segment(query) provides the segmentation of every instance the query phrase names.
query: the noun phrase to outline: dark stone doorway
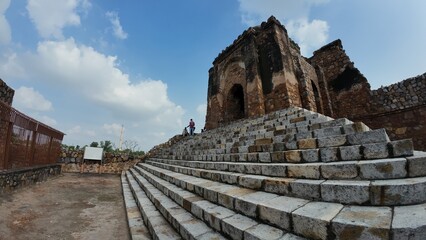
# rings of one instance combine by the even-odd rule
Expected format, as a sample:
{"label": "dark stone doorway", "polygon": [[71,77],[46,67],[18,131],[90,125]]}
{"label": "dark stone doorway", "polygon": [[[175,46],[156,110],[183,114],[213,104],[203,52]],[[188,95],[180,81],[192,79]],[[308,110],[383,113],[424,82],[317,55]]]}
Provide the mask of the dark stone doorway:
{"label": "dark stone doorway", "polygon": [[245,107],[244,94],[243,87],[239,84],[235,84],[230,90],[227,96],[226,101],[226,119],[228,122],[231,121],[243,118],[245,117]]}

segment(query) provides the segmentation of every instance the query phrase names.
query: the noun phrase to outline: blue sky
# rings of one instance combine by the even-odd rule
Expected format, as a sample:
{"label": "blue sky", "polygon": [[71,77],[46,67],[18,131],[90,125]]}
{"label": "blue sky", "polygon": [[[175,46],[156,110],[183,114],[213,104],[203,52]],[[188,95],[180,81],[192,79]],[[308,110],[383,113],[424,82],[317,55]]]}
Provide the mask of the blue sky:
{"label": "blue sky", "polygon": [[208,71],[215,57],[246,29],[251,26],[258,25],[272,15],[276,16],[286,27],[290,35],[302,48],[303,56],[310,57],[313,51],[340,37],[347,54],[369,81],[373,89],[400,81],[426,72],[426,23],[424,19],[426,1],[420,0],[261,0],[161,0],[155,1],[75,0],[0,0],[0,78],[16,90],[13,107],[67,134],[62,143],[82,146],[95,141],[111,140],[118,148],[121,127],[124,126],[124,140],[138,143],[140,150],[147,150],[181,132],[190,118],[194,118],[198,132],[204,125],[207,93]]}

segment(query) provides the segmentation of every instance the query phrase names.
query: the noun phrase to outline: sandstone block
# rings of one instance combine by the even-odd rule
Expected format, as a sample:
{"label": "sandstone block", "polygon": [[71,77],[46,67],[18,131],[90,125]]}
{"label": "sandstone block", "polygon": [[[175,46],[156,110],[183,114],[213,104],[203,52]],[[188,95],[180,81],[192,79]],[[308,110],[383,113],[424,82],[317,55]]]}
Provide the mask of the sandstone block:
{"label": "sandstone block", "polygon": [[395,159],[385,159],[377,160],[361,161],[359,162],[360,176],[363,179],[384,179],[399,178],[403,178],[407,176],[406,167],[406,159],[402,158]]}
{"label": "sandstone block", "polygon": [[302,160],[300,152],[300,150],[289,150],[284,152],[285,156],[285,159],[288,161],[286,162],[298,163],[296,162],[301,162]]}
{"label": "sandstone block", "polygon": [[298,147],[300,149],[313,149],[317,147],[316,140],[315,138],[308,138],[306,139],[302,139],[297,141]]}
{"label": "sandstone block", "polygon": [[290,192],[290,182],[294,181],[294,179],[290,178],[268,178],[264,180],[264,191],[268,192],[275,193],[283,195],[288,195]]}
{"label": "sandstone block", "polygon": [[337,119],[321,123],[321,128],[337,127],[346,125],[354,123],[346,118],[340,118],[338,119]]}
{"label": "sandstone block", "polygon": [[346,204],[362,204],[367,202],[370,200],[369,189],[370,181],[360,181],[338,180],[329,180],[321,184],[321,196],[324,201],[334,202],[338,202]]}
{"label": "sandstone block", "polygon": [[352,206],[347,206],[342,209],[342,211],[333,219],[331,228],[337,239],[389,239],[390,233],[390,227],[392,219],[392,209],[388,207],[374,207]]}
{"label": "sandstone block", "polygon": [[285,149],[285,144],[282,142],[278,142],[275,141],[274,145],[273,143],[273,151],[277,152],[282,151],[286,150]]}
{"label": "sandstone block", "polygon": [[271,144],[272,142],[272,138],[259,138],[261,139],[256,139],[255,141],[255,145],[262,145]]}
{"label": "sandstone block", "polygon": [[355,161],[348,161],[346,162],[340,162],[323,164],[321,167],[321,174],[323,178],[328,179],[352,179],[357,177],[358,175],[358,171],[357,162]]}
{"label": "sandstone block", "polygon": [[218,193],[218,203],[223,206],[224,206],[229,209],[234,209],[234,201],[235,197],[241,196],[247,194],[249,194],[255,192],[255,191],[248,189],[237,187],[235,187],[235,189],[228,190],[224,192]]}
{"label": "sandstone block", "polygon": [[271,155],[271,161],[274,162],[284,162],[286,161],[285,158],[284,152],[280,151],[276,152],[272,152]]}
{"label": "sandstone block", "polygon": [[200,236],[207,233],[212,231],[205,223],[197,219],[193,219],[183,222],[181,222],[180,228],[180,232],[183,238],[186,239],[198,239],[198,236]]}
{"label": "sandstone block", "polygon": [[415,239],[417,240],[426,239],[426,204],[418,204],[420,205],[404,206],[398,206],[394,208],[394,215],[392,223],[392,240],[407,239]]}
{"label": "sandstone block", "polygon": [[295,210],[308,203],[310,201],[302,199],[282,196],[281,197],[275,198],[261,202],[259,205],[259,218],[267,222],[286,230],[291,231],[291,213]]}
{"label": "sandstone block", "polygon": [[288,165],[287,168],[288,173],[288,177],[301,178],[315,179],[319,179],[320,177],[320,166],[322,166],[318,163],[307,163],[305,164],[296,164]]}
{"label": "sandstone block", "polygon": [[312,239],[318,239],[325,240],[329,238],[329,234],[328,230],[332,219],[336,216],[343,207],[343,205],[335,203],[314,202],[310,202],[300,208],[296,210],[292,213],[293,224],[293,228],[294,232],[307,238]]}
{"label": "sandstone block", "polygon": [[365,144],[361,147],[363,147],[363,154],[365,159],[376,159],[385,158],[389,157],[389,149],[387,143],[374,143],[372,144]]}

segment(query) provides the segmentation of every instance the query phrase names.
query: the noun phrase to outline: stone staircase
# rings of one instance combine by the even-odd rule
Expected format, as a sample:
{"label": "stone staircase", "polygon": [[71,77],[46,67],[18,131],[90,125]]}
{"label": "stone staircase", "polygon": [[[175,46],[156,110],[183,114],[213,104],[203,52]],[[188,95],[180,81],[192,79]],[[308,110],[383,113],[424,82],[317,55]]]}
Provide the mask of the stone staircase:
{"label": "stone staircase", "polygon": [[240,120],[226,126],[155,148],[150,153],[150,158],[122,174],[123,189],[132,239],[426,239],[426,153],[413,150],[412,140],[390,141],[384,129],[371,130],[361,122],[352,122],[347,119],[334,119],[300,108],[289,108],[257,118]]}

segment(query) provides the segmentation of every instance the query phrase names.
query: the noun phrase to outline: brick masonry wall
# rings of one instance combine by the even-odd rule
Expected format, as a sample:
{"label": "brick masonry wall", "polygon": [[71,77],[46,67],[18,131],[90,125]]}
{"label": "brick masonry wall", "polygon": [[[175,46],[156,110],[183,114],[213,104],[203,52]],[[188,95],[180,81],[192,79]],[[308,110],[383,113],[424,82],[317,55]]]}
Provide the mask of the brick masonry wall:
{"label": "brick masonry wall", "polygon": [[34,184],[38,182],[45,181],[50,177],[56,176],[61,173],[61,166],[58,164],[54,164],[52,165],[48,165],[36,167],[28,168],[17,170],[12,170],[0,172],[0,193],[4,193],[9,192],[22,187]]}
{"label": "brick masonry wall", "polygon": [[14,94],[14,90],[7,85],[1,78],[0,81],[0,101],[2,101],[6,103],[10,106],[12,105],[13,98]]}

